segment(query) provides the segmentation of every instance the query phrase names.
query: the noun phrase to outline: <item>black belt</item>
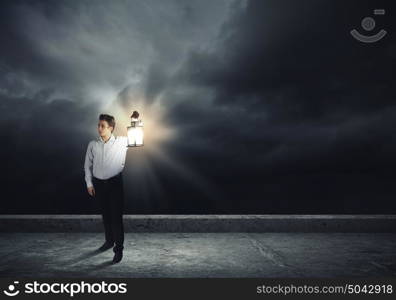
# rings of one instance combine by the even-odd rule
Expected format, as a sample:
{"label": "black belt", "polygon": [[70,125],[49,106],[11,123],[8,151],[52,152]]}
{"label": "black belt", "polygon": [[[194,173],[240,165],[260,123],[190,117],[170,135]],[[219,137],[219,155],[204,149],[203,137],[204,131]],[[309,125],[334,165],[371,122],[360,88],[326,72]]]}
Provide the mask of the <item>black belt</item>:
{"label": "black belt", "polygon": [[107,179],[101,179],[94,177],[92,178],[95,180],[99,182],[105,183],[109,183],[114,181],[118,179],[121,179],[122,175],[122,172],[121,172],[116,175]]}

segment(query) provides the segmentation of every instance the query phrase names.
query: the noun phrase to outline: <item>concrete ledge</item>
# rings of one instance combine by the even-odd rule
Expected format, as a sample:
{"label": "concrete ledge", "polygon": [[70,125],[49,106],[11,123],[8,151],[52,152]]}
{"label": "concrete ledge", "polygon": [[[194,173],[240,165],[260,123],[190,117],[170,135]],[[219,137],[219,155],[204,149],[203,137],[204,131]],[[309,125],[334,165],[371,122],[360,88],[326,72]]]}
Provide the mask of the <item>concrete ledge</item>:
{"label": "concrete ledge", "polygon": [[[396,232],[396,215],[124,215],[124,232],[392,232]],[[0,232],[103,232],[103,227],[101,215],[0,215]]]}

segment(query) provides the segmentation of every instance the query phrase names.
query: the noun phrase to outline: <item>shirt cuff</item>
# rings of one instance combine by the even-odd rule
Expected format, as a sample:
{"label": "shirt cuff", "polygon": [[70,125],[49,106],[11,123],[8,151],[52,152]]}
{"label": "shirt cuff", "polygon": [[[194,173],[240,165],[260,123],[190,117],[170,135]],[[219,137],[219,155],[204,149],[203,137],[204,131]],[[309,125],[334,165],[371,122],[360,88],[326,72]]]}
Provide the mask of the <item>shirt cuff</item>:
{"label": "shirt cuff", "polygon": [[92,187],[93,187],[93,183],[90,181],[86,182],[86,184],[87,188]]}

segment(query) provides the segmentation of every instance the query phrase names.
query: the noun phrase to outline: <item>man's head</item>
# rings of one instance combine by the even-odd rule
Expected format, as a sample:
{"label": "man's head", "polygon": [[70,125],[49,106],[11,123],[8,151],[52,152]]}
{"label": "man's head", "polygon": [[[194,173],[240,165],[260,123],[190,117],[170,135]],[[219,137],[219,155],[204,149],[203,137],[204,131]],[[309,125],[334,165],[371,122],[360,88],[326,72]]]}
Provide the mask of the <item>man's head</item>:
{"label": "man's head", "polygon": [[98,132],[101,137],[103,137],[110,136],[113,131],[115,127],[115,120],[113,116],[106,114],[100,114],[99,119],[98,128]]}

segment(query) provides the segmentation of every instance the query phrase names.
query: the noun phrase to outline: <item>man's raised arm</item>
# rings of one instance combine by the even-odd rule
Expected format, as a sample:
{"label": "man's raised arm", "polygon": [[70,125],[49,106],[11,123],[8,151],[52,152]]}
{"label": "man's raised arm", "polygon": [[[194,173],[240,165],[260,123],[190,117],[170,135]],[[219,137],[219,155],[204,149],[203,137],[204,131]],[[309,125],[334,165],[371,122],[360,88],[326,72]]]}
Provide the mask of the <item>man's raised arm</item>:
{"label": "man's raised arm", "polygon": [[123,144],[123,146],[124,146],[128,149],[129,149],[128,144],[128,137],[126,136],[121,136]]}

